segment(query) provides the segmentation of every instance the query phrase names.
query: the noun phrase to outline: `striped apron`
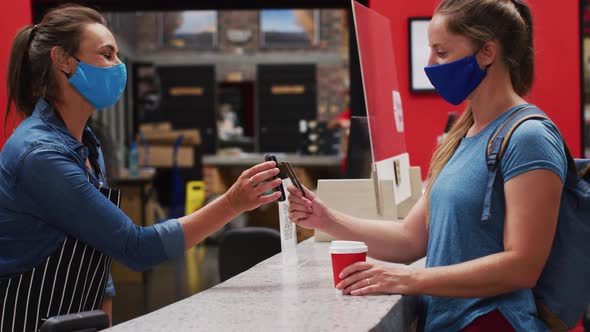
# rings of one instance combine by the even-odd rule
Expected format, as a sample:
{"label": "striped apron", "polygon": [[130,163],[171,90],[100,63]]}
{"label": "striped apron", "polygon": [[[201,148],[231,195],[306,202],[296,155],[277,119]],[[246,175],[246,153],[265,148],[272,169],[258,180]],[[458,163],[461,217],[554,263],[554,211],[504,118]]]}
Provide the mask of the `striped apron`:
{"label": "striped apron", "polygon": [[[38,331],[45,320],[54,316],[89,311],[101,308],[107,281],[110,272],[112,260],[108,257],[89,245],[70,236],[66,236],[55,252],[39,265],[32,270],[9,278],[0,280],[0,307],[2,314],[0,318],[0,331]],[[100,187],[99,189],[108,199],[119,207],[120,203],[120,194],[119,190]]]}

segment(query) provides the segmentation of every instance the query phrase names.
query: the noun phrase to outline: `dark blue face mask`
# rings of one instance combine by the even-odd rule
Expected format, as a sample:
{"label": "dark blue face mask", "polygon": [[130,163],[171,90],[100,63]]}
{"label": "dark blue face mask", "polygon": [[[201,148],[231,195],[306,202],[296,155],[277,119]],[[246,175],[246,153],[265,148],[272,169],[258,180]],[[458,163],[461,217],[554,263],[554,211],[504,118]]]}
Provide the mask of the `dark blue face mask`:
{"label": "dark blue face mask", "polygon": [[110,67],[98,67],[85,63],[74,57],[78,62],[77,68],[73,75],[66,75],[69,79],[70,84],[96,109],[100,110],[111,106],[117,102],[125,88],[127,78],[127,74],[125,65],[121,63]]}
{"label": "dark blue face mask", "polygon": [[486,75],[488,67],[484,70],[481,69],[476,59],[475,55],[471,55],[460,60],[445,64],[429,66],[424,68],[426,74],[432,84],[443,99],[454,105],[459,105],[477,88]]}

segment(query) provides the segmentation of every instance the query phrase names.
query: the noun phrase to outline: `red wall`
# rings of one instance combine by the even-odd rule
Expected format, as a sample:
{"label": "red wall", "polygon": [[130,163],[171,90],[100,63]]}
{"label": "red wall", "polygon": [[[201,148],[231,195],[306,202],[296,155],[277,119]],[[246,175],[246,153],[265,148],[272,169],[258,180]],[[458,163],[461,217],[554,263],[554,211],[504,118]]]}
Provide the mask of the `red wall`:
{"label": "red wall", "polygon": [[32,19],[31,10],[31,0],[17,0],[15,1],[0,1],[0,12],[3,13],[0,25],[0,150],[3,146],[7,137],[12,131],[14,122],[13,119],[9,119],[6,129],[6,137],[4,133],[4,125],[5,109],[7,100],[6,89],[6,73],[8,64],[8,60],[13,39],[17,31],[23,26],[31,23]]}
{"label": "red wall", "polygon": [[[581,117],[580,64],[579,1],[561,1],[557,9],[554,2],[543,0],[527,0],[533,9],[536,56],[535,82],[528,100],[543,109],[558,125],[574,156],[581,156]],[[448,112],[454,110],[463,110],[447,103],[435,94],[420,94],[410,93],[409,86],[408,18],[414,16],[431,16],[438,2],[437,0],[370,0],[370,7],[384,15],[388,16],[391,21],[393,44],[398,67],[398,75],[404,107],[407,147],[409,151],[412,165],[422,166],[422,175],[426,175],[432,153],[435,147],[437,137],[444,129]]]}

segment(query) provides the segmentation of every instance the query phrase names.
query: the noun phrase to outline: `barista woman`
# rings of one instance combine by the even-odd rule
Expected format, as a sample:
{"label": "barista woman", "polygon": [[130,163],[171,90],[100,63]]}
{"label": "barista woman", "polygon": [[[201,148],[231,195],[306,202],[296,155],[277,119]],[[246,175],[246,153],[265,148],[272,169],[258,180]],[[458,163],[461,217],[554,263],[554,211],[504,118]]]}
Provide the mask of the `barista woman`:
{"label": "barista woman", "polygon": [[141,271],[166,260],[182,256],[185,249],[192,247],[241,213],[277,199],[281,193],[263,195],[266,191],[278,185],[280,180],[268,181],[279,172],[273,161],[260,164],[245,171],[224,195],[193,214],[147,227],[138,227],[118,208],[119,192],[105,186],[103,159],[100,144],[86,124],[91,114],[114,104],[119,98],[126,84],[126,69],[117,56],[117,45],[102,16],[94,10],[80,6],[66,6],[49,11],[39,24],[21,29],[14,39],[8,69],[8,113],[13,105],[25,118],[13,133],[0,153],[0,324],[0,330],[38,330],[45,319],[53,316],[102,308],[109,313],[114,290],[109,279],[112,258],[135,270]]}

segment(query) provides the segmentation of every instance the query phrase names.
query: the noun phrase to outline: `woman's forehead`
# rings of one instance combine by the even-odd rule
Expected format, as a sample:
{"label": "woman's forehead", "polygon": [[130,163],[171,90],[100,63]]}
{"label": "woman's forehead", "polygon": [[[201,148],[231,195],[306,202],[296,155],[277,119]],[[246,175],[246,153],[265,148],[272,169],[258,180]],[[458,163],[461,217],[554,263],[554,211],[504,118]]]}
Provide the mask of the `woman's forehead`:
{"label": "woman's forehead", "polygon": [[429,24],[428,29],[428,38],[430,47],[446,46],[461,45],[470,45],[470,41],[465,36],[457,34],[451,33],[448,28],[448,24],[449,17],[445,15],[437,14],[432,19]]}
{"label": "woman's forehead", "polygon": [[429,43],[431,47],[435,47],[441,45],[447,44],[453,41],[453,39],[447,28],[448,17],[444,15],[434,15],[431,20],[428,27],[428,33]]}
{"label": "woman's forehead", "polygon": [[110,45],[116,49],[116,42],[111,32],[103,24],[96,23],[85,25],[82,34],[80,44],[80,48],[84,49],[87,48],[98,48],[102,47],[106,45]]}

